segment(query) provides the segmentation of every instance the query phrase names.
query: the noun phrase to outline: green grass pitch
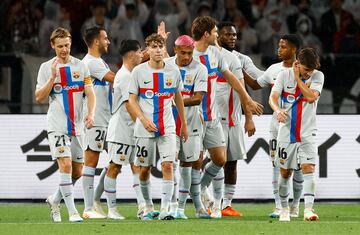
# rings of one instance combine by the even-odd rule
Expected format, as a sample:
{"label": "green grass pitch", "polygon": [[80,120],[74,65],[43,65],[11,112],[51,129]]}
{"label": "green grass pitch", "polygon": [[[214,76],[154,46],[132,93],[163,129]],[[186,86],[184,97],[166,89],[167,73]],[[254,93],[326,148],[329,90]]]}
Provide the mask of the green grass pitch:
{"label": "green grass pitch", "polygon": [[[86,220],[82,223],[72,224],[68,222],[68,217],[64,204],[62,204],[62,223],[51,223],[49,216],[49,207],[44,203],[0,203],[0,235],[7,235],[23,234],[27,235],[56,234],[77,235],[84,234],[88,235],[93,234],[116,234],[120,235],[127,234],[177,234],[181,235],[188,234],[215,234],[219,235],[236,234],[243,234],[241,235],[254,234],[262,235],[269,234],[287,234],[291,235],[300,234],[304,235],[335,234],[344,234],[348,235],[353,234],[360,235],[360,204],[333,204],[317,203],[315,208],[321,220],[315,222],[304,222],[302,219],[302,206],[300,210],[301,217],[286,223],[281,223],[276,219],[271,219],[267,216],[272,209],[273,204],[234,204],[235,208],[244,213],[244,218],[225,218],[218,220],[200,220],[194,218],[194,210],[192,204],[188,203],[186,214],[191,218],[187,220],[161,221],[141,221],[136,218],[136,205],[133,203],[119,203],[119,210],[127,219],[123,221],[115,221],[103,219],[97,220]],[[80,213],[83,208],[83,204],[77,203],[77,207]],[[156,204],[155,208],[160,207]]]}

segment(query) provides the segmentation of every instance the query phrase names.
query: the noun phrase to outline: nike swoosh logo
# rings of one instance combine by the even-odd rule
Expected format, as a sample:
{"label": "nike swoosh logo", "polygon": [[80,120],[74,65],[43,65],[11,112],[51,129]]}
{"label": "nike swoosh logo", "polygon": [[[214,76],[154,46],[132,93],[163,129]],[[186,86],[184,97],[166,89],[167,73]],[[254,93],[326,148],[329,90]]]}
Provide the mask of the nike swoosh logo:
{"label": "nike swoosh logo", "polygon": [[81,157],[77,157],[77,160],[81,160],[83,158]]}
{"label": "nike swoosh logo", "polygon": [[295,87],[291,87],[287,86],[287,89],[291,89]]}
{"label": "nike swoosh logo", "polygon": [[144,81],[144,84],[148,84],[152,81]]}
{"label": "nike swoosh logo", "polygon": [[186,159],[189,159],[193,157],[194,156],[188,156],[190,157],[186,157]]}
{"label": "nike swoosh logo", "polygon": [[314,158],[307,158],[307,160],[312,160]]}

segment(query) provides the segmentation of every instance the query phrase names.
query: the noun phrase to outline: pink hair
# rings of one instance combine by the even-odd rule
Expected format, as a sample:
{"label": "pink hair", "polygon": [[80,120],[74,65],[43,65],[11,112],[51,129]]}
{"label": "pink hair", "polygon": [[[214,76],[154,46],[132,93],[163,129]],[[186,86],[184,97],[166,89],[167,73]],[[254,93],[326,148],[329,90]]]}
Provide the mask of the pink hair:
{"label": "pink hair", "polygon": [[178,37],[175,42],[175,46],[179,46],[194,47],[194,43],[195,41],[190,36],[186,35],[182,35]]}

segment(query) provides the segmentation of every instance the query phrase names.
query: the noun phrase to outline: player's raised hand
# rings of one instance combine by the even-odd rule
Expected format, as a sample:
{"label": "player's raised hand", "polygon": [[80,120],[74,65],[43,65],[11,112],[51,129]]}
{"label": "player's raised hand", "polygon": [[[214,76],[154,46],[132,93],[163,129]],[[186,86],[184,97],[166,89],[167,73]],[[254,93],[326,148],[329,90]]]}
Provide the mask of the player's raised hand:
{"label": "player's raised hand", "polygon": [[94,115],[92,114],[87,114],[84,120],[85,126],[88,130],[89,129],[93,127],[94,123]]}
{"label": "player's raised hand", "polygon": [[249,110],[253,113],[254,113],[259,116],[263,114],[263,107],[264,109],[263,105],[251,99],[246,105],[247,106],[247,110]]}
{"label": "player's raised hand", "polygon": [[281,110],[277,110],[276,112],[277,116],[277,120],[282,123],[285,123],[287,118],[287,113],[283,110],[279,109]]}
{"label": "player's raised hand", "polygon": [[163,21],[161,21],[157,28],[157,34],[161,35],[164,39],[166,41],[170,33],[171,32],[166,32],[165,22]]}
{"label": "player's raised hand", "polygon": [[52,63],[51,66],[51,77],[55,79],[56,77],[56,72],[57,64],[59,63],[59,59],[56,57]]}
{"label": "player's raised hand", "polygon": [[293,67],[293,71],[294,71],[295,78],[299,78],[300,76],[300,70],[299,66],[300,62],[297,60],[295,60],[292,67]]}
{"label": "player's raised hand", "polygon": [[188,138],[188,134],[187,125],[181,125],[180,134],[183,141],[184,142],[186,142]]}
{"label": "player's raised hand", "polygon": [[250,137],[255,134],[256,130],[255,125],[252,119],[246,119],[244,127],[245,129],[245,135],[247,132],[248,136],[249,137]]}
{"label": "player's raised hand", "polygon": [[146,117],[143,116],[139,118],[139,119],[144,127],[148,132],[157,132],[158,130],[156,126],[153,122],[146,118]]}

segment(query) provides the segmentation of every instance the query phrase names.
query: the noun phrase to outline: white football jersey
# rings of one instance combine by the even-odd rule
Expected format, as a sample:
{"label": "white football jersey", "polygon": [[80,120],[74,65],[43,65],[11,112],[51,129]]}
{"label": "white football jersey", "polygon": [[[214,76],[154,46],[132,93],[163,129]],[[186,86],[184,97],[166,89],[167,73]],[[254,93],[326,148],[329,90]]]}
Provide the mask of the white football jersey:
{"label": "white football jersey", "polygon": [[154,69],[149,66],[148,61],[135,67],[131,74],[131,81],[129,89],[129,93],[138,95],[138,99],[139,105],[146,118],[152,121],[157,126],[158,132],[148,132],[143,126],[139,119],[136,120],[134,131],[135,137],[145,137],[149,138],[162,136],[168,134],[175,134],[175,124],[172,111],[172,103],[175,92],[181,92],[183,89],[183,85],[181,81],[179,68],[166,62],[163,69]]}
{"label": "white football jersey", "polygon": [[[271,92],[278,92],[281,96],[281,108],[287,110],[287,119],[285,123],[280,123],[279,126],[278,141],[294,143],[301,142],[313,141],[317,131],[316,122],[316,109],[318,100],[312,103],[307,102],[297,84],[294,75],[294,71],[290,69],[280,72]],[[315,70],[310,78],[302,81],[311,89],[316,90],[321,93],[324,82],[324,76],[322,72]]]}
{"label": "white football jersey", "polygon": [[[178,67],[178,66],[175,61],[176,60],[176,56],[166,59],[166,63],[167,62],[179,68],[184,89],[181,93],[184,98],[188,98],[194,95],[195,92],[205,92],[206,94],[207,88],[207,76],[208,76],[206,67],[199,62],[194,60],[192,60],[190,64],[184,67]],[[189,135],[197,135],[201,132],[202,126],[200,115],[199,105],[191,106],[185,107],[185,111],[187,122],[187,126]],[[176,129],[179,131],[181,125],[180,118],[179,118],[175,107],[174,114],[177,127]]]}
{"label": "white football jersey", "polygon": [[[226,123],[230,126],[234,126],[240,124],[242,112],[241,107],[241,103],[239,95],[233,89],[227,81],[223,76],[221,72],[219,72],[219,76],[217,80],[216,100],[219,110],[218,115],[220,122]],[[227,59],[225,60],[229,66],[229,70],[235,75],[238,80],[242,80],[243,78],[242,67],[239,60],[236,55],[232,53],[224,48],[222,48],[221,51],[222,56]]]}
{"label": "white football jersey", "polygon": [[[66,133],[70,136],[80,135],[83,134],[84,125],[83,124],[83,104],[84,86],[91,86],[89,70],[85,64],[80,60],[74,57],[70,56],[70,61],[66,64],[57,64],[56,77],[49,98],[49,108],[47,114],[48,132],[57,131]],[[51,75],[51,66],[55,58],[41,64],[38,74],[36,89],[40,88],[47,82]]]}
{"label": "white football jersey", "polygon": [[[111,116],[112,102],[112,86],[110,82],[103,80],[104,77],[110,70],[108,66],[101,58],[97,58],[89,54],[87,54],[82,60],[87,66],[90,72],[94,88],[94,92],[96,97],[96,103],[94,119],[94,126],[107,127],[109,120]],[[84,109],[84,113],[88,112],[87,111],[86,100],[85,96]]]}
{"label": "white football jersey", "polygon": [[217,111],[217,107],[215,99],[217,82],[216,81],[218,77],[218,72],[222,72],[228,69],[228,65],[225,59],[222,55],[217,47],[213,46],[209,46],[205,52],[199,52],[195,47],[193,55],[193,59],[201,63],[206,66],[208,75],[208,79],[207,92],[203,99],[201,104],[201,108],[204,120],[205,121],[210,121],[218,118]]}

